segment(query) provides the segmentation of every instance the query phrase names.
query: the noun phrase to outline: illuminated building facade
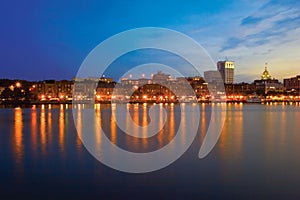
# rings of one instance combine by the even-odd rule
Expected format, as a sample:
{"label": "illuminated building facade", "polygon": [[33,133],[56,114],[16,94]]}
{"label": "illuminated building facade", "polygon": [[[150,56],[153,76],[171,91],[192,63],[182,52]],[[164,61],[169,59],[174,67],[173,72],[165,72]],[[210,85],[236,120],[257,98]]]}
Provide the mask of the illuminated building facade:
{"label": "illuminated building facade", "polygon": [[272,78],[272,77],[269,72],[267,68],[267,63],[265,63],[265,69],[262,74],[260,80],[255,80],[254,83],[257,92],[263,94],[263,93],[266,94],[269,92],[283,92],[283,88],[284,89],[282,82],[281,84],[278,79]]}
{"label": "illuminated building facade", "polygon": [[65,100],[72,97],[73,85],[73,81],[61,80],[62,81],[48,80],[44,80],[46,81],[41,81],[36,83],[33,91],[39,99],[44,100]]}
{"label": "illuminated building facade", "polygon": [[219,72],[220,73],[224,83],[227,84],[233,84],[234,82],[234,70],[235,66],[234,61],[229,61],[225,60],[227,61],[218,61],[217,64],[217,68]]}

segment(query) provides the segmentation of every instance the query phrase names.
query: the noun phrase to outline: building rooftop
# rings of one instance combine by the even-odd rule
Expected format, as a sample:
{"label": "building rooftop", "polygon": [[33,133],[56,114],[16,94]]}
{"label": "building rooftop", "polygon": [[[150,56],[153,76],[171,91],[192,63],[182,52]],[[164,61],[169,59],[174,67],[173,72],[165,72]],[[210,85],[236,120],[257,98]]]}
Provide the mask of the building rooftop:
{"label": "building rooftop", "polygon": [[261,79],[264,80],[268,80],[272,79],[272,78],[268,70],[267,69],[267,63],[265,63],[265,69],[261,76]]}

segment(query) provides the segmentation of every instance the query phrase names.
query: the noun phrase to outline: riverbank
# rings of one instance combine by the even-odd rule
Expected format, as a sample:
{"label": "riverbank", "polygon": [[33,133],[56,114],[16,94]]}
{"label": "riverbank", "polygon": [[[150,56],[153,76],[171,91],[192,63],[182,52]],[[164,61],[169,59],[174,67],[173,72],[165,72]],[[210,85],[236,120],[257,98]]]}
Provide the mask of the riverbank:
{"label": "riverbank", "polygon": [[[30,102],[26,101],[20,101],[16,102],[0,102],[0,108],[13,108],[17,107],[26,108],[31,108],[34,106],[40,107],[44,105],[58,105],[56,106],[62,105],[83,104],[91,104],[91,101],[78,101],[74,102],[70,101],[36,101]],[[255,101],[257,102],[249,101],[251,102],[245,101],[222,101],[224,102],[218,101],[198,101],[197,103],[200,104],[212,104],[225,103],[230,105],[231,104],[256,104],[277,105],[275,104],[282,105],[300,105],[300,101],[269,101],[263,100],[261,101]],[[145,102],[141,101],[137,102],[138,101],[130,102],[121,102],[101,101],[96,101],[95,104],[127,104],[125,103],[133,104],[156,105],[154,104],[171,105],[176,105],[181,103],[192,104],[190,103],[195,103],[197,102]]]}

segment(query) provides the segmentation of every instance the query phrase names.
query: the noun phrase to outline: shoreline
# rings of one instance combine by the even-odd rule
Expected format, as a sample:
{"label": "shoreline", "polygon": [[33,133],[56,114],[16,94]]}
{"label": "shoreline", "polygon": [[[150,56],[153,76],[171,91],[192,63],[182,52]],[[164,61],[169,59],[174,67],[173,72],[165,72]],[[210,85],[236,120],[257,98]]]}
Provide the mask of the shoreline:
{"label": "shoreline", "polygon": [[[119,102],[103,101],[101,102],[97,102],[93,103],[96,105],[100,104],[104,105],[121,104],[125,104],[154,105],[158,104],[163,105],[177,105],[182,103],[189,104],[208,104],[206,105],[212,104],[216,104],[225,103],[229,105],[234,104],[245,104],[252,105],[256,104],[267,105],[271,104],[286,105],[300,105],[300,101],[265,101],[257,102],[237,101],[228,101],[224,102],[218,101],[213,102],[209,101],[189,102]],[[78,104],[76,105],[84,104],[88,105],[92,102],[88,101],[82,101],[73,103],[72,101],[56,102],[52,102],[48,101],[42,102],[38,101],[40,102],[20,102],[16,103],[8,102],[1,102],[0,104],[0,108],[14,108],[18,107],[25,108],[31,108],[32,106],[53,105],[69,105]]]}

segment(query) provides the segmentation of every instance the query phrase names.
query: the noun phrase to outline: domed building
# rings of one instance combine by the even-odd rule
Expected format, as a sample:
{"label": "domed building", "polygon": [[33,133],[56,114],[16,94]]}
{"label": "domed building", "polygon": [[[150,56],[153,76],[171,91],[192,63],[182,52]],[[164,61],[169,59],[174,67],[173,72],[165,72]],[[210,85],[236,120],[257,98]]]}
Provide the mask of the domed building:
{"label": "domed building", "polygon": [[265,69],[261,76],[261,80],[271,80],[272,78],[268,70],[267,69],[267,62],[265,65]]}
{"label": "domed building", "polygon": [[265,69],[262,74],[260,80],[255,80],[254,83],[257,93],[264,94],[266,94],[271,91],[272,92],[282,92],[283,90],[283,84],[279,82],[279,80],[272,77],[269,72],[267,68],[267,63],[265,63]]}

